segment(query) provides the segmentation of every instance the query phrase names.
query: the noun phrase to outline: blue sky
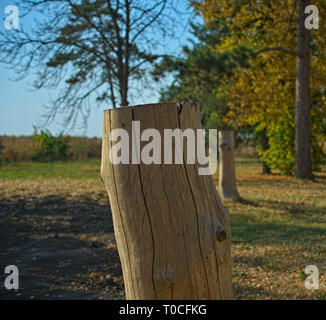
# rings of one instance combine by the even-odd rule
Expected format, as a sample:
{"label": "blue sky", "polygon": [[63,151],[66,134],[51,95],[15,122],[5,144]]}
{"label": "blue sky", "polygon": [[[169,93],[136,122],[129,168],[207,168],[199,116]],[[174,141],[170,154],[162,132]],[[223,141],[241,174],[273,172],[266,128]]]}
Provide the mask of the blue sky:
{"label": "blue sky", "polygon": [[[7,66],[0,64],[0,135],[31,135],[33,132],[33,125],[37,125],[40,121],[40,117],[42,113],[42,105],[48,101],[50,96],[56,97],[56,90],[48,90],[42,89],[33,92],[29,84],[33,81],[31,76],[19,81],[10,81],[14,74]],[[64,133],[74,135],[86,135],[90,137],[98,136],[102,136],[102,127],[103,111],[110,106],[105,106],[98,108],[94,105],[94,107],[89,118],[87,130],[80,130],[76,129]],[[179,52],[182,46],[191,35],[181,27],[177,30],[176,39],[172,39],[169,45],[175,53]],[[158,90],[148,91],[141,97],[132,101],[134,104],[153,103],[157,102],[159,97]],[[6,17],[5,10],[5,6],[14,4],[14,0],[0,0],[0,29],[9,32],[13,31],[4,29],[4,20]],[[59,115],[53,124],[47,128],[54,134],[57,134],[64,129],[62,125],[62,119]],[[20,24],[27,25],[33,22],[32,17],[28,17],[20,20]],[[184,7],[181,0],[178,5],[180,10]],[[188,0],[183,0],[185,4]]]}

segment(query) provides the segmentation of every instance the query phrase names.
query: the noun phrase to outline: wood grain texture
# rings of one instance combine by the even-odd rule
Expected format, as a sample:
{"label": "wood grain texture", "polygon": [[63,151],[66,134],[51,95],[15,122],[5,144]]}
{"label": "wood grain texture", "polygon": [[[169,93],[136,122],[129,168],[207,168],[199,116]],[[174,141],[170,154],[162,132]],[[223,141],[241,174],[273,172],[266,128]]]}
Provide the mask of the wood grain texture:
{"label": "wood grain texture", "polygon": [[235,142],[234,135],[234,131],[230,130],[223,131],[219,131],[218,135],[219,145],[220,171],[219,169],[219,193],[222,199],[226,199],[241,200],[236,186],[236,175],[234,153]]}
{"label": "wood grain texture", "polygon": [[[109,133],[116,128],[124,128],[132,136],[132,120],[140,120],[140,132],[148,128],[156,128],[164,138],[163,129],[175,129],[200,128],[200,110],[198,105],[186,102],[136,106],[106,110],[104,116],[101,174],[109,196],[117,244],[122,266],[127,299],[233,299],[232,291],[230,261],[230,244],[231,238],[229,218],[219,198],[211,176],[199,176],[197,164],[128,164],[112,165],[109,160],[109,152],[114,142],[109,141]],[[147,144],[149,142],[141,142],[140,148]],[[184,143],[184,158],[186,154],[186,143]],[[162,142],[162,158],[163,156],[163,140]],[[225,240],[221,233],[225,232]]]}

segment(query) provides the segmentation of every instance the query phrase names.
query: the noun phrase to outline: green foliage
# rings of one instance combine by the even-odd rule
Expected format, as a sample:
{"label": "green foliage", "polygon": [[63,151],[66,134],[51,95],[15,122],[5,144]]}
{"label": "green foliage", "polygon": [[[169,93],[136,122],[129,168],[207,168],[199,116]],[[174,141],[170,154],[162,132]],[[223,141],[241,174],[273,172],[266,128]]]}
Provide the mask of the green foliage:
{"label": "green foliage", "polygon": [[299,276],[301,280],[305,280],[307,277],[307,276],[302,268],[301,270],[300,268],[299,272]]}
{"label": "green foliage", "polygon": [[270,148],[265,151],[258,149],[258,153],[262,156],[262,158],[271,168],[278,169],[284,174],[289,175],[293,175],[295,171],[295,132],[294,121],[291,119],[294,118],[294,114],[288,114],[286,117],[285,114],[282,118],[278,118],[269,125],[267,133]]}
{"label": "green foliage", "polygon": [[174,75],[174,80],[171,85],[161,91],[161,102],[175,100],[184,100],[196,102],[200,104],[202,113],[202,122],[205,128],[217,128],[222,129],[228,127],[222,120],[227,112],[227,107],[224,99],[219,96],[218,89],[222,80],[232,76],[235,70],[240,67],[248,67],[248,60],[251,54],[251,51],[241,46],[229,51],[221,53],[214,50],[214,46],[218,44],[220,40],[228,31],[223,26],[218,28],[216,24],[212,24],[209,26],[204,26],[192,25],[192,32],[196,40],[192,48],[186,47],[183,48],[183,58],[174,59],[170,57],[165,57],[156,66],[153,72],[153,78],[157,81],[168,74]]}
{"label": "green foliage", "polygon": [[[295,111],[293,107],[289,110],[284,110],[281,117],[269,120],[267,134],[269,141],[269,149],[265,151],[258,149],[258,153],[262,158],[271,168],[278,169],[284,174],[289,175],[294,175],[295,171]],[[326,156],[323,150],[323,144],[325,140],[326,133],[325,120],[317,102],[311,106],[310,133],[311,163],[314,171],[320,171],[321,165],[325,162]],[[260,126],[257,126],[257,131],[260,130]]]}
{"label": "green foliage", "polygon": [[311,97],[310,120],[310,133],[311,155],[311,159],[313,170],[320,171],[321,165],[326,162],[326,154],[323,149],[323,147],[326,142],[326,106],[325,102],[326,98],[326,94],[325,91],[321,93],[317,90],[312,90]]}
{"label": "green foliage", "polygon": [[68,160],[69,156],[68,151],[68,138],[63,136],[61,132],[57,138],[51,134],[49,130],[41,130],[39,134],[38,131],[35,127],[33,137],[34,146],[37,151],[32,160],[37,161],[51,162],[57,160]]}
{"label": "green foliage", "polygon": [[[232,76],[227,78],[224,84],[219,84],[219,91],[225,92],[217,97],[225,99],[228,110],[225,120],[231,125],[238,127],[245,125],[256,126],[256,133],[266,130],[269,141],[269,150],[259,150],[259,154],[270,167],[278,169],[284,174],[293,175],[295,171],[295,121],[296,97],[295,93],[296,73],[296,60],[295,53],[297,49],[297,1],[293,0],[284,2],[272,1],[205,0],[196,2],[194,6],[203,17],[205,23],[214,25],[217,29],[224,27],[227,31],[218,43],[209,47],[221,53],[232,51],[240,47],[246,47],[251,49],[253,53],[249,61],[250,68],[239,68]],[[310,143],[311,163],[314,171],[318,171],[326,159],[323,150],[326,134],[326,92],[325,88],[326,78],[325,49],[326,41],[324,25],[312,32],[311,50],[310,115]],[[326,2],[320,1],[319,6],[320,17],[326,12]]]}
{"label": "green foliage", "polygon": [[[295,171],[295,134],[294,119],[292,122],[282,118],[281,118],[269,126],[268,135],[270,148],[265,151],[258,149],[258,153],[267,164],[272,168],[279,169],[283,174],[290,175],[294,175]],[[321,164],[325,162],[325,154],[322,149],[322,141],[325,139],[315,130],[311,130],[310,144],[311,150],[311,157],[312,167],[314,171],[320,171]]]}
{"label": "green foliage", "polygon": [[[35,142],[34,136],[22,136],[18,137],[12,136],[0,136],[0,140],[2,140],[2,144],[3,148],[1,154],[1,159],[3,163],[13,163],[31,161],[33,160],[36,161],[38,157],[35,156],[40,153],[40,147]],[[67,150],[68,155],[67,159],[72,160],[100,159],[101,155],[101,139],[96,137],[92,138],[82,137],[68,136],[63,139],[68,143]],[[44,157],[40,157],[38,161],[42,161]]]}

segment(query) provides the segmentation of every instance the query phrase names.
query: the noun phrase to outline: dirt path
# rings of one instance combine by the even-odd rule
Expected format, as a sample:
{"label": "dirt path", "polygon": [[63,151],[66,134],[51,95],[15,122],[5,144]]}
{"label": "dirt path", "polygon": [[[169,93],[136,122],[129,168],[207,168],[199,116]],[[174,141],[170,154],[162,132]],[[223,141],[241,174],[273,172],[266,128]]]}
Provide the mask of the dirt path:
{"label": "dirt path", "polygon": [[[18,179],[14,180],[0,180],[0,299],[124,299],[124,293],[121,268],[113,233],[112,221],[109,209],[107,196],[101,182],[93,179],[85,180],[61,179]],[[5,266],[14,264],[19,268],[19,274],[20,286],[19,290],[6,290],[3,285],[5,277],[4,271]]]}

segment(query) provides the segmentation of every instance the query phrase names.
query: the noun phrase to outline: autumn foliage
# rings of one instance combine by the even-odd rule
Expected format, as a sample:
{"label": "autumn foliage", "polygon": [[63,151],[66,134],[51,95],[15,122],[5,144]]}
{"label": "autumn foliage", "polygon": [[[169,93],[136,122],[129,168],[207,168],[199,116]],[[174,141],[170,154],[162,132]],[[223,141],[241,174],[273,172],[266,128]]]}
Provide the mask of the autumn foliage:
{"label": "autumn foliage", "polygon": [[[257,133],[265,129],[269,140],[269,149],[260,151],[260,155],[271,167],[276,168],[287,174],[294,174],[295,168],[295,122],[296,94],[295,90],[296,80],[296,41],[297,37],[296,26],[297,13],[295,0],[287,1],[250,1],[208,0],[198,2],[195,6],[207,25],[215,24],[228,29],[229,33],[215,45],[211,46],[211,50],[221,53],[229,51],[239,47],[245,47],[251,50],[250,68],[240,68],[230,77],[225,77],[224,84],[217,88],[217,97],[223,97],[227,102],[228,112],[223,120],[235,128],[245,125],[254,125]],[[313,169],[318,170],[321,162],[325,159],[322,149],[326,134],[326,50],[325,21],[320,21],[319,29],[311,31],[312,40],[311,47],[311,74],[310,89],[311,93],[310,110],[310,138],[311,160]],[[320,18],[326,15],[326,2],[317,0]]]}

